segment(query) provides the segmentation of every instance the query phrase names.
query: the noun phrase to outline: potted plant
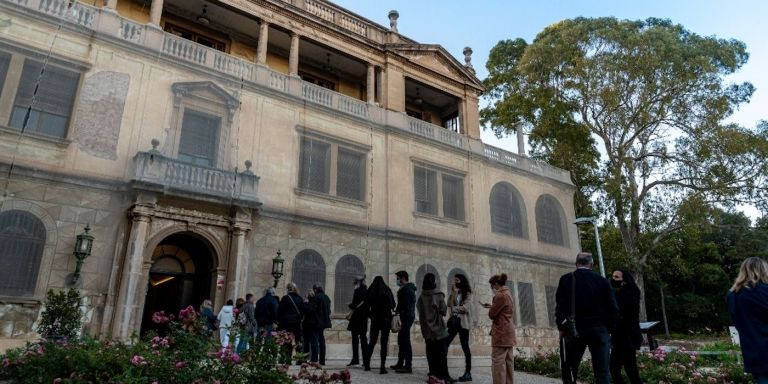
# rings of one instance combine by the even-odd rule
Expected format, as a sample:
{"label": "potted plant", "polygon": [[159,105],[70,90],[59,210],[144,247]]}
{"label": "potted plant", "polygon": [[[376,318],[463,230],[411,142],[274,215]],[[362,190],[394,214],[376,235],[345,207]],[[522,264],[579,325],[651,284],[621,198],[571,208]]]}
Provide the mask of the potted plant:
{"label": "potted plant", "polygon": [[81,327],[81,320],[80,305],[81,299],[79,290],[71,288],[66,291],[60,291],[56,293],[52,290],[47,291],[46,306],[42,314],[37,330],[42,336],[51,341],[62,340],[66,341],[75,338]]}

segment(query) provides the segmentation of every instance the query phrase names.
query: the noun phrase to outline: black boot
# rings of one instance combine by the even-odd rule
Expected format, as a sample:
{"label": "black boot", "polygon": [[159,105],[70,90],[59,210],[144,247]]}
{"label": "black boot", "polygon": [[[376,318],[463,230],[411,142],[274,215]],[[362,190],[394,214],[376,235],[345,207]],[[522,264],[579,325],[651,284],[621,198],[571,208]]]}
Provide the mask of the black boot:
{"label": "black boot", "polygon": [[380,372],[378,373],[382,374],[386,374],[388,373],[387,369],[383,366],[380,367]]}
{"label": "black boot", "polygon": [[403,368],[403,363],[400,361],[399,361],[394,365],[393,365],[388,368],[395,370]]}
{"label": "black boot", "polygon": [[412,373],[412,368],[410,367],[401,367],[403,368],[396,369],[395,372],[398,373],[408,373],[408,374]]}
{"label": "black boot", "polygon": [[471,372],[466,371],[463,376],[459,377],[458,380],[460,382],[467,382],[472,381],[472,377],[470,373]]}

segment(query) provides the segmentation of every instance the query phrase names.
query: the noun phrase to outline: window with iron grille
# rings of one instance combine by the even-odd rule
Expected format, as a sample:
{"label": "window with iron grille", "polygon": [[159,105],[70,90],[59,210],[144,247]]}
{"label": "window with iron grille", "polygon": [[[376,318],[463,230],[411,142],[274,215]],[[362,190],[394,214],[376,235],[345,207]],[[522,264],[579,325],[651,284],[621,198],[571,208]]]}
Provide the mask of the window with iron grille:
{"label": "window with iron grille", "polygon": [[355,280],[365,275],[365,268],[361,260],[357,257],[353,255],[346,255],[337,262],[335,272],[334,313],[345,313],[349,310],[348,305],[352,302],[353,294],[353,284]]}
{"label": "window with iron grille", "polygon": [[525,326],[529,325],[534,326],[536,325],[536,320],[533,290],[532,284],[530,283],[518,282],[518,292],[520,307],[520,319],[521,325]]}
{"label": "window with iron grille", "polygon": [[301,251],[297,254],[293,262],[292,275],[292,282],[296,284],[299,290],[300,296],[305,296],[312,288],[314,284],[319,283],[325,287],[325,264],[321,255],[317,252],[310,249]]}
{"label": "window with iron grille", "polygon": [[464,197],[463,180],[460,178],[444,174],[442,176],[443,215],[445,217],[458,220],[464,220]]}
{"label": "window with iron grille", "polygon": [[418,166],[414,166],[414,184],[416,211],[419,212],[437,215],[437,173],[433,170]]}
{"label": "window with iron grille", "polygon": [[547,308],[549,323],[550,327],[556,327],[556,319],[555,315],[556,301],[556,294],[557,286],[545,286],[546,294]]}
{"label": "window with iron grille", "polygon": [[337,176],[336,195],[342,197],[357,200],[364,200],[363,195],[364,187],[363,183],[365,172],[364,161],[365,155],[358,152],[339,147],[337,161]]}
{"label": "window with iron grille", "polygon": [[422,286],[424,277],[427,273],[431,273],[435,275],[435,280],[437,288],[440,290],[441,286],[439,274],[436,268],[430,264],[423,264],[417,269],[416,278],[414,282],[420,292]]}
{"label": "window with iron grille", "polygon": [[210,167],[215,167],[221,119],[217,116],[211,115],[190,109],[185,109],[183,117],[182,128],[179,146],[178,159],[192,164]]}
{"label": "window with iron grille", "polygon": [[[66,137],[80,77],[80,73],[67,70],[50,64],[46,64],[43,73],[43,63],[30,59],[25,59],[16,95],[9,125],[13,128],[23,129],[26,121],[25,132],[60,138]],[[28,109],[30,114],[26,119]]]}
{"label": "window with iron grille", "polygon": [[562,209],[556,199],[550,195],[543,195],[537,200],[535,212],[538,240],[542,242],[557,245],[566,246],[564,231],[564,218],[561,213]]}
{"label": "window with iron grille", "polygon": [[0,296],[31,296],[35,295],[35,289],[46,238],[46,231],[43,223],[35,216],[27,212],[19,210],[11,210],[0,213]]}
{"label": "window with iron grille", "polygon": [[323,193],[329,193],[330,177],[330,144],[320,141],[307,138],[302,138],[300,167],[300,178],[299,187],[306,190]]}
{"label": "window with iron grille", "polygon": [[492,188],[490,198],[490,211],[492,232],[519,237],[526,237],[527,233],[524,229],[524,221],[526,217],[523,213],[522,200],[518,192],[510,184],[503,182],[499,182]]}

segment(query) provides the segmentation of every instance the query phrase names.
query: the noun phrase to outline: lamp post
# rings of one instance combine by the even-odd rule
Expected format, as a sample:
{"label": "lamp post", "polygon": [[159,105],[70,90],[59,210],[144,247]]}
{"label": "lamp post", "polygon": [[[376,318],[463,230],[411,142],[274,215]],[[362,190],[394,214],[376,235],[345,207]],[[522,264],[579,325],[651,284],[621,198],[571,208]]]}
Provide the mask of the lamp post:
{"label": "lamp post", "polygon": [[82,265],[85,259],[90,256],[94,239],[94,236],[88,233],[91,229],[88,223],[84,229],[84,232],[76,236],[76,240],[75,249],[73,253],[77,260],[75,272],[73,273],[72,282],[73,285],[77,283],[80,277]]}
{"label": "lamp post", "polygon": [[600,271],[602,276],[604,277],[606,276],[600,241],[600,239],[596,217],[579,217],[574,222],[577,226],[583,224],[592,224],[593,228],[594,228],[596,245],[598,256]]}
{"label": "lamp post", "polygon": [[274,288],[277,288],[278,283],[283,274],[284,260],[281,256],[281,251],[278,249],[276,257],[272,259],[272,275],[274,279]]}

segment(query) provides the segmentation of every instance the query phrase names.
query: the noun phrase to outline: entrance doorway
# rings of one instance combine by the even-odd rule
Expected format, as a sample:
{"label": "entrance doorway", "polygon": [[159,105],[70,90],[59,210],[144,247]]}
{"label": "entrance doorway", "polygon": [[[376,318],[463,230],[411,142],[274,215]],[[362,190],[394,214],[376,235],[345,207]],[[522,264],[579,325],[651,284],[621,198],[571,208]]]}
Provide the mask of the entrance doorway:
{"label": "entrance doorway", "polygon": [[156,325],[152,320],[152,315],[156,312],[160,311],[177,316],[180,310],[190,305],[198,309],[203,300],[210,298],[213,302],[215,285],[212,275],[215,269],[213,253],[207,243],[192,233],[178,233],[170,236],[163,240],[155,249],[152,257],[153,263],[149,273],[146,299],[143,313],[141,331],[142,336],[151,330],[156,329]]}

